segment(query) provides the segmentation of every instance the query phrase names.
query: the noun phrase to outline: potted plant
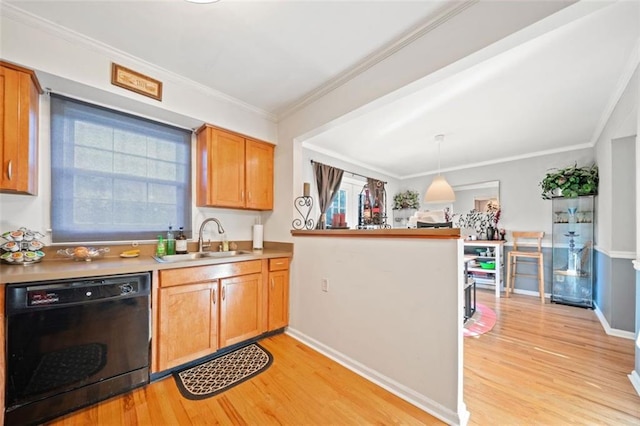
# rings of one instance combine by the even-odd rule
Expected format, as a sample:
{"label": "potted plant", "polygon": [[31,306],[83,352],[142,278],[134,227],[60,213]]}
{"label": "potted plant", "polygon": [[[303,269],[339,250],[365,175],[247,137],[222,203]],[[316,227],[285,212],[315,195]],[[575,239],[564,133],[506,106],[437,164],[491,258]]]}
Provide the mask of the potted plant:
{"label": "potted plant", "polygon": [[539,184],[542,189],[542,199],[549,199],[556,197],[574,198],[578,196],[587,195],[596,195],[599,181],[597,165],[593,164],[590,166],[578,167],[576,162],[574,165],[561,169],[551,169],[552,171],[547,173],[544,178]]}
{"label": "potted plant", "polygon": [[393,215],[396,228],[397,227],[405,227],[408,220],[412,215],[420,207],[419,200],[419,195],[417,191],[409,190],[395,194],[393,200]]}
{"label": "potted plant", "polygon": [[418,191],[408,190],[396,194],[393,199],[394,204],[393,205],[393,210],[404,209],[419,209],[420,206],[419,201],[419,196]]}

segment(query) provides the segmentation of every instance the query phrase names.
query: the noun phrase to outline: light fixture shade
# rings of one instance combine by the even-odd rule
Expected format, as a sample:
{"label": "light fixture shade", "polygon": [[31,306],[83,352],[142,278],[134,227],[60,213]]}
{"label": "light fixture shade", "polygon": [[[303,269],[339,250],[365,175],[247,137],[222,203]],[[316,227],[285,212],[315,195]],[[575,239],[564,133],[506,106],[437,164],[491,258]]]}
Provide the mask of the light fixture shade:
{"label": "light fixture shade", "polygon": [[454,202],[456,197],[454,192],[452,188],[446,180],[442,175],[437,175],[433,180],[431,184],[427,190],[424,201],[427,203],[447,203]]}

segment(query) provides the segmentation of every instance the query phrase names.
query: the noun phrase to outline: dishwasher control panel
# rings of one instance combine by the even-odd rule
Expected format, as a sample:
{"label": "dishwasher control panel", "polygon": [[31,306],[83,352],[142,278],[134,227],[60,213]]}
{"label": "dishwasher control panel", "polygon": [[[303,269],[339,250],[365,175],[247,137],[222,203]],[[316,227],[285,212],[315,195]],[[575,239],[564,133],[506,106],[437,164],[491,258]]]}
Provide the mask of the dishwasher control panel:
{"label": "dishwasher control panel", "polygon": [[46,282],[17,285],[9,285],[10,289],[7,293],[7,307],[15,309],[27,309],[31,308],[83,303],[98,300],[112,299],[133,297],[150,293],[150,281],[148,276],[132,275],[117,276],[80,280],[68,280],[57,282]]}

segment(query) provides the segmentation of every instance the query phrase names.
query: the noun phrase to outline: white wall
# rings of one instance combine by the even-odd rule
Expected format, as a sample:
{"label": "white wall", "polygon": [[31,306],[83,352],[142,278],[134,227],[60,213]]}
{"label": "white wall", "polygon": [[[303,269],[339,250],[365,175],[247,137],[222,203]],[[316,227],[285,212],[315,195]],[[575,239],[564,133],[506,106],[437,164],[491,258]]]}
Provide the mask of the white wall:
{"label": "white wall", "polygon": [[[37,25],[29,18],[3,8],[0,22],[2,47],[0,51],[3,59],[35,70],[43,87],[53,91],[172,124],[185,128],[195,128],[206,122],[273,143],[277,142],[277,128],[271,117],[252,108],[229,100],[212,91],[171,73],[86,40],[77,35],[67,34],[54,27]],[[0,230],[10,230],[22,226],[41,231],[49,230],[50,183],[49,97],[44,94],[40,102],[39,194],[35,197],[0,193]],[[163,82],[163,101],[159,102],[109,84],[111,62],[115,62],[151,76]],[[257,217],[262,216],[259,212],[206,208],[197,208],[193,205],[193,226],[195,230],[206,217],[216,217],[221,220],[231,241],[251,239],[251,228]],[[204,237],[216,240],[220,238],[212,228]],[[50,239],[46,238],[44,242],[49,245]],[[192,163],[195,164],[195,149]]]}
{"label": "white wall", "polygon": [[624,89],[610,116],[597,140],[595,148],[597,161],[600,166],[599,171],[600,181],[599,185],[600,191],[597,201],[597,212],[598,216],[597,229],[597,243],[600,250],[608,254],[614,249],[613,237],[613,185],[618,183],[613,182],[612,165],[613,167],[612,141],[618,138],[634,136],[637,126],[635,122],[638,114],[638,97],[637,88],[640,80],[640,74],[637,65],[628,84]]}
{"label": "white wall", "polygon": [[[291,301],[290,322],[288,333],[451,424],[458,424],[463,420],[466,411],[462,402],[462,378],[455,379],[462,366],[462,335],[463,307],[461,258],[462,240],[368,238],[294,237],[295,253],[290,297]],[[322,278],[328,279],[328,292],[321,291]]]}
{"label": "white wall", "polygon": [[[577,162],[579,166],[591,164],[594,160],[594,153],[592,149],[576,150],[528,158],[490,165],[454,171],[444,171],[443,174],[452,186],[462,185],[493,180],[498,180],[500,184],[500,192],[501,216],[498,227],[507,230],[507,240],[511,240],[510,233],[515,230],[545,231],[545,243],[550,244],[552,228],[552,212],[551,201],[542,199],[539,183],[550,168],[562,168],[573,164]],[[434,176],[426,176],[401,181],[401,187],[414,188],[418,190],[422,198]]]}

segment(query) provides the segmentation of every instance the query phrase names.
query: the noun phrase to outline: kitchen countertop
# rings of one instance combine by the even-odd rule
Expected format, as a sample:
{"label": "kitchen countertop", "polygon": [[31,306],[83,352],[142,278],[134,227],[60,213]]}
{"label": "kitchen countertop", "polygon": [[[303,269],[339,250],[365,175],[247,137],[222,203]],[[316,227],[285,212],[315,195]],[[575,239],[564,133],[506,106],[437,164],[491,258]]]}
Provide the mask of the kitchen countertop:
{"label": "kitchen countertop", "polygon": [[293,257],[293,248],[278,247],[251,251],[251,253],[221,258],[207,258],[177,262],[161,263],[157,261],[150,255],[141,254],[138,258],[121,258],[115,255],[95,259],[89,262],[64,259],[47,260],[25,266],[21,265],[1,264],[0,269],[0,283],[5,284],[62,279],[145,272],[150,271],[237,262],[282,257]]}

